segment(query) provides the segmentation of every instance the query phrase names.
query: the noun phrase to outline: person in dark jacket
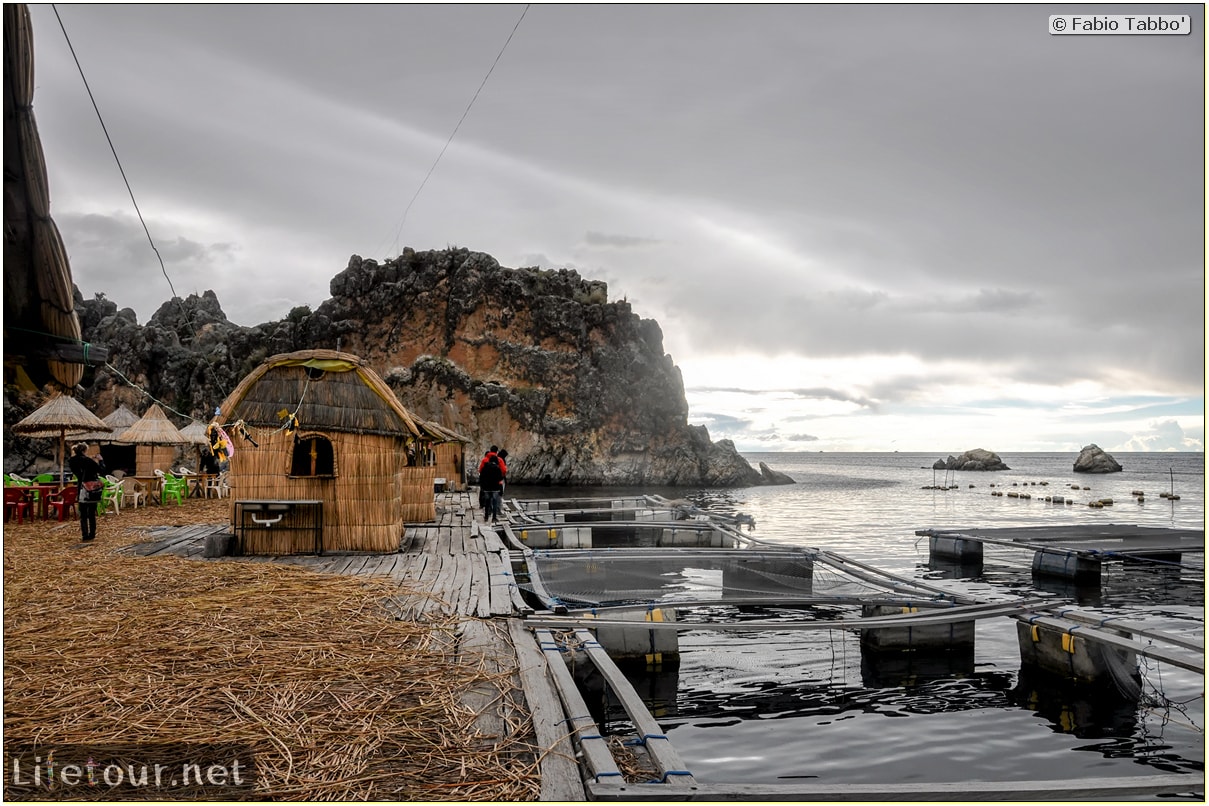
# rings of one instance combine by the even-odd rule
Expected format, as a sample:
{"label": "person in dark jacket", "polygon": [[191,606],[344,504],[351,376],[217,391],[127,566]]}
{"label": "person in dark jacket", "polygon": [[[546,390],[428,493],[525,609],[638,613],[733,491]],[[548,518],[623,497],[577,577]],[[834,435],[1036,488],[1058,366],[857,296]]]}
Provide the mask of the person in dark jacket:
{"label": "person in dark jacket", "polygon": [[480,470],[479,481],[480,490],[486,495],[486,506],[485,519],[490,516],[492,523],[497,522],[501,511],[501,496],[505,474],[498,456],[490,456],[485,462]]}
{"label": "person in dark jacket", "polygon": [[201,455],[200,466],[201,472],[206,474],[217,475],[221,472],[219,462],[214,453],[208,450],[203,450]]}
{"label": "person in dark jacket", "polygon": [[104,463],[100,458],[94,459],[86,455],[87,443],[78,443],[73,448],[73,454],[67,464],[76,477],[78,490],[77,502],[80,518],[82,541],[90,541],[95,539],[97,526],[96,521],[97,511],[101,496],[99,488],[94,494],[85,489],[84,482],[98,482],[105,471]]}

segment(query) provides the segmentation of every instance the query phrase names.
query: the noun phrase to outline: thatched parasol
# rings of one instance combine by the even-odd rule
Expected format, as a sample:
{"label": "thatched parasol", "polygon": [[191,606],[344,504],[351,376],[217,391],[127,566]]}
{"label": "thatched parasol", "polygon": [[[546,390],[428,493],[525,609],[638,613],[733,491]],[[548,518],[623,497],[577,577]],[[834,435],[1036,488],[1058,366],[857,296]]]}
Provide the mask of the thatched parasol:
{"label": "thatched parasol", "polygon": [[116,410],[104,417],[103,421],[111,427],[112,432],[95,431],[79,435],[79,441],[92,442],[120,443],[118,436],[137,421],[139,417],[122,403]]}
{"label": "thatched parasol", "polygon": [[197,448],[199,471],[201,466],[201,459],[203,447],[208,447],[209,441],[206,431],[206,425],[197,420],[193,420],[184,428],[180,430],[183,437],[185,437],[187,442],[195,444]]}
{"label": "thatched parasol", "polygon": [[118,441],[131,443],[151,445],[151,466],[155,468],[155,447],[162,445],[178,445],[188,443],[189,439],[182,435],[181,431],[174,426],[158,405],[153,403],[139,420],[118,436]]}
{"label": "thatched parasol", "polygon": [[201,422],[194,420],[187,426],[179,431],[186,442],[201,445],[208,445],[209,441],[206,432],[206,426]]}
{"label": "thatched parasol", "polygon": [[113,428],[73,398],[62,394],[56,394],[31,414],[12,426],[12,432],[30,437],[59,437],[60,484],[64,476],[65,460],[65,438],[67,434],[77,435],[94,431],[111,432]]}

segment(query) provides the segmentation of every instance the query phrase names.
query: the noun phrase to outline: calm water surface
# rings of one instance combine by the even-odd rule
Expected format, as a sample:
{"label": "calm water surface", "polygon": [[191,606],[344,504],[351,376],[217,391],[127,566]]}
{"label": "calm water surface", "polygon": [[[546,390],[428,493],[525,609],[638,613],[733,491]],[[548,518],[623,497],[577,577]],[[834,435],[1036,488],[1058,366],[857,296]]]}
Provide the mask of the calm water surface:
{"label": "calm water surface", "polygon": [[[1062,690],[1021,673],[1015,621],[1005,618],[978,621],[973,658],[940,658],[911,664],[863,661],[857,635],[845,632],[682,633],[679,670],[630,674],[690,770],[704,782],[931,783],[970,780],[1048,780],[1204,771],[1204,681],[1201,675],[1140,659],[1144,691],[1139,704],[1077,690]],[[642,489],[672,498],[687,497],[708,509],[754,516],[754,536],[774,542],[829,549],[892,572],[972,595],[999,597],[1042,591],[1070,596],[1080,607],[1204,638],[1204,555],[1185,556],[1186,569],[1127,570],[1108,564],[1099,592],[1039,588],[1030,571],[1031,552],[987,546],[980,576],[951,579],[928,567],[928,540],[915,535],[916,529],[1113,523],[1204,529],[1204,453],[1113,453],[1125,471],[1106,475],[1075,474],[1072,454],[1000,454],[1012,470],[989,473],[932,471],[937,454],[746,454],[795,479],[796,485],[728,490]],[[508,494],[521,498],[622,495],[627,491],[515,487]],[[801,614],[760,608],[724,617],[801,619]],[[625,712],[613,707],[607,714],[605,729],[626,730]],[[991,489],[1031,493],[1032,499],[991,496]],[[1045,503],[1045,494],[1074,499],[1073,506]],[[1112,506],[1093,510],[1086,502],[1112,497]],[[1147,493],[1143,504],[1130,494],[1135,489]],[[933,485],[956,486],[949,490],[921,489]],[[1173,490],[1179,502],[1158,497]]]}

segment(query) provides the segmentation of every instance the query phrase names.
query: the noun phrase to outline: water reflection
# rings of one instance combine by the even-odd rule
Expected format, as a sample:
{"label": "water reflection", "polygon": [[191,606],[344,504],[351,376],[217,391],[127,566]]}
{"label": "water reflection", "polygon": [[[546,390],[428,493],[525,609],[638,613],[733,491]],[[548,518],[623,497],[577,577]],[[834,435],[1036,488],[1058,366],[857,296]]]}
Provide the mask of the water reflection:
{"label": "water reflection", "polygon": [[1098,753],[1107,758],[1133,759],[1136,763],[1166,772],[1203,772],[1203,758],[1191,759],[1172,752],[1172,746],[1159,735],[1151,735],[1150,730],[1139,718],[1139,713],[1159,707],[1179,707],[1171,702],[1162,703],[1152,695],[1140,704],[1122,696],[1108,686],[1077,685],[1052,675],[1025,667],[1021,671],[1017,683],[1008,693],[1009,700],[1016,706],[1033,712],[1048,721],[1053,732],[1098,741],[1075,745],[1074,750]]}

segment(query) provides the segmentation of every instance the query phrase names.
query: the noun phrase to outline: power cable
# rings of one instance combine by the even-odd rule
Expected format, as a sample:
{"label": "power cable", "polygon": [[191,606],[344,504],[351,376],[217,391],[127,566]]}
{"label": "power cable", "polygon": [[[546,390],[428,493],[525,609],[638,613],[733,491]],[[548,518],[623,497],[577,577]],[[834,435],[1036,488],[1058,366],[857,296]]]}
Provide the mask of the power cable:
{"label": "power cable", "polygon": [[[136,198],[106,125],[79,59],[55,4],[51,5],[105,137],[129,195],[136,214],[170,289],[173,299],[177,301],[195,343],[199,340],[192,316],[186,308],[183,300],[176,292],[160,252],[154,241],[137,202]],[[202,364],[216,386],[221,387],[216,376],[208,362],[203,360]],[[111,365],[106,365],[113,370]]]}
{"label": "power cable", "polygon": [[417,199],[466,118],[478,97],[504,53],[528,11],[531,5],[527,3],[512,30],[467,106],[446,142],[427,172],[405,209],[403,215],[392,242],[392,247],[397,248],[409,212]]}

